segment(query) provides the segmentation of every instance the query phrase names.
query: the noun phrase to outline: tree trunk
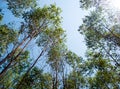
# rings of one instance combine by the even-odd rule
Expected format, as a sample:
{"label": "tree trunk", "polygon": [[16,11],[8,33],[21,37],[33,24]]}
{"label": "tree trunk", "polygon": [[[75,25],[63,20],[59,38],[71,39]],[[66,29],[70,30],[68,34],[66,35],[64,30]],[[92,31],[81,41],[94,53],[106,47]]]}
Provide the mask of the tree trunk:
{"label": "tree trunk", "polygon": [[12,62],[11,60],[10,63],[4,68],[0,74],[0,78],[3,76],[11,64]]}
{"label": "tree trunk", "polygon": [[30,71],[35,65],[39,59],[43,54],[46,50],[48,45],[45,47],[44,48],[39,55],[32,65],[33,66],[30,66],[21,80],[17,88],[15,89],[21,89],[22,81],[24,81],[25,77],[27,76]]}
{"label": "tree trunk", "polygon": [[21,46],[26,42],[29,37],[29,36],[25,38],[17,47],[13,50],[3,59],[2,60],[1,62],[0,60],[0,64],[1,66],[4,62],[5,63],[6,60],[12,57]]}
{"label": "tree trunk", "polygon": [[29,37],[30,39],[39,34],[41,30],[38,30],[40,31],[36,33],[36,30],[32,31],[34,32],[30,32],[32,33],[30,34],[24,39],[23,40],[17,47],[13,50],[3,59],[2,60],[1,62],[0,60],[0,64],[1,66],[4,62],[5,63],[6,60],[11,58],[13,55],[14,57],[14,55],[17,51],[28,39]]}
{"label": "tree trunk", "polygon": [[32,39],[33,38],[31,38],[22,49],[15,57],[15,58],[11,60],[8,64],[2,71],[0,74],[0,78],[3,74],[4,76],[4,74],[10,67],[13,61],[17,60],[17,59],[22,52]]}

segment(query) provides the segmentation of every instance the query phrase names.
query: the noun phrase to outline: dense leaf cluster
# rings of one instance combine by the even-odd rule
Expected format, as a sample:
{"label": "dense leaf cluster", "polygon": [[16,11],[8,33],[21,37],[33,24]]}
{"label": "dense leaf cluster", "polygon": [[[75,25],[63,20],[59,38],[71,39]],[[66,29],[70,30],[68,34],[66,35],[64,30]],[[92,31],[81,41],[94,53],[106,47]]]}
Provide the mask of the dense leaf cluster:
{"label": "dense leaf cluster", "polygon": [[107,12],[105,13],[106,8],[103,8],[104,0],[80,0],[80,7],[87,10],[93,7],[93,8],[89,15],[85,16],[81,25],[79,31],[84,37],[86,42],[87,50],[85,59],[80,57],[68,49],[66,45],[66,36],[65,32],[62,28],[61,23],[61,15],[60,17],[61,9],[53,4],[49,6],[40,7],[36,4],[37,0],[6,0],[4,1],[7,5],[7,9],[13,13],[13,16],[23,20],[19,25],[17,30],[9,24],[5,24],[1,21],[8,18],[4,18],[4,13],[1,7],[0,16],[0,74],[0,89],[119,89],[120,87],[120,29],[120,25],[119,21],[116,22],[114,17],[111,17]]}

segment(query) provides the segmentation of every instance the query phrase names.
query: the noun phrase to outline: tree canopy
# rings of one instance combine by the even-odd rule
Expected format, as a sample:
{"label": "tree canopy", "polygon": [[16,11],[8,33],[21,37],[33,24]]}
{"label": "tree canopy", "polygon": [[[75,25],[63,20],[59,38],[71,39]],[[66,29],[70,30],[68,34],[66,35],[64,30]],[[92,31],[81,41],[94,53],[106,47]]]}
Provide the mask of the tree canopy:
{"label": "tree canopy", "polygon": [[[75,53],[70,50],[66,45],[67,35],[65,31],[62,27],[62,19],[61,14],[62,10],[54,4],[48,5],[41,7],[37,4],[37,0],[4,0],[4,3],[8,6],[4,8],[0,8],[0,89],[119,89],[120,87],[120,25],[119,19],[120,18],[116,17],[116,12],[114,12],[104,5],[108,2],[107,1],[101,0],[80,0],[80,8],[84,10],[90,11],[91,12],[82,19],[83,23],[79,26],[78,32],[83,35],[86,43],[87,48],[85,58],[80,57]],[[15,20],[14,18],[12,22],[11,21],[8,25],[1,21],[8,18],[4,18],[4,13],[3,9],[5,8],[11,12],[14,17],[22,20],[19,25],[12,24]],[[17,25],[17,29],[13,28]]]}

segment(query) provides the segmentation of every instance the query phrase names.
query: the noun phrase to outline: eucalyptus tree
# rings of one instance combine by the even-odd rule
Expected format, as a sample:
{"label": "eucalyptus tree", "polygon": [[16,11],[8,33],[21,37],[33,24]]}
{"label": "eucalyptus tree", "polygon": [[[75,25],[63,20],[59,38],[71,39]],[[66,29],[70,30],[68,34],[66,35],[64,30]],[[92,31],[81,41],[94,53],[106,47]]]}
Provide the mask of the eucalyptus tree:
{"label": "eucalyptus tree", "polygon": [[[119,10],[115,10],[115,8],[106,7],[111,3],[110,0],[104,0],[106,1],[102,0],[80,0],[80,7],[83,9],[90,10],[88,9],[93,7],[94,9],[91,10],[91,12],[90,16],[86,16],[86,18],[82,21],[87,24],[87,21],[84,21],[88,19],[87,17],[89,17],[89,21],[91,19],[92,23],[88,25],[95,26],[97,24],[101,24],[101,27],[103,27],[103,30],[106,30],[106,34],[108,34],[106,36],[107,40],[114,42],[115,45],[119,46],[119,40],[120,42],[119,38],[120,39],[119,33],[119,29],[118,31],[120,22],[119,20],[119,16],[118,13],[119,13]],[[92,20],[93,18],[92,16],[95,16],[94,20]],[[114,11],[112,10],[108,10],[110,9],[114,9]],[[95,17],[99,16],[98,17],[98,18]],[[107,6],[102,6],[105,5]],[[116,11],[117,11],[118,11],[117,13]],[[94,12],[94,15],[93,14]],[[91,15],[91,18],[90,17]]]}
{"label": "eucalyptus tree", "polygon": [[[18,66],[17,65],[19,60],[23,61],[23,58],[18,59],[21,56],[25,49],[32,40],[34,40],[38,39],[36,43],[40,47],[41,51],[37,58],[36,58],[30,66],[30,63],[28,68],[23,72],[20,72],[24,69],[23,68],[19,70],[21,71],[18,72],[22,73],[22,78],[20,74],[19,78],[20,77],[17,82],[13,82],[15,81],[15,78],[13,78],[13,81],[12,81],[7,85],[2,84],[4,85],[1,87],[13,87],[18,83],[16,87],[18,89],[20,89],[24,87],[27,88],[31,88],[31,86],[32,85],[28,84],[28,87],[27,86],[25,83],[25,82],[27,79],[29,83],[31,81],[28,80],[31,79],[26,77],[29,76],[31,72],[30,72],[41,57],[45,52],[46,55],[46,52],[53,50],[51,49],[58,46],[58,44],[62,43],[65,37],[64,31],[61,27],[60,25],[61,21],[60,12],[61,12],[60,8],[56,7],[55,5],[45,6],[43,8],[37,7],[32,8],[28,6],[31,4],[32,6],[33,4],[32,0],[26,1],[27,0],[22,1],[22,0],[20,2],[16,0],[15,0],[12,2],[9,0],[8,3],[8,9],[10,9],[16,17],[17,16],[22,15],[22,19],[25,21],[21,23],[21,26],[19,30],[17,32],[16,30],[17,36],[16,41],[11,42],[14,43],[14,42],[17,44],[14,44],[14,48],[9,50],[8,53],[4,54],[6,53],[2,54],[4,55],[0,61],[0,65],[5,67],[2,67],[0,75],[4,77],[12,71],[15,70],[11,68]],[[37,88],[35,87],[44,88],[48,86],[44,86],[42,82],[37,82],[41,84],[42,85],[34,87]],[[35,79],[33,79],[33,81],[38,81]],[[12,75],[15,75],[15,73],[12,73]],[[25,84],[25,86],[21,86],[23,83],[23,85]],[[15,34],[13,35],[15,39]],[[25,2],[29,2],[28,4]],[[25,9],[29,8],[28,9],[28,10]],[[22,39],[20,38],[21,36],[22,38]],[[18,67],[20,67],[19,64]],[[42,77],[44,76],[39,76]],[[7,74],[6,72],[7,70]],[[19,84],[18,82],[19,80]],[[16,5],[13,5],[14,4]]]}
{"label": "eucalyptus tree", "polygon": [[52,83],[52,78],[50,74],[48,73],[43,73],[43,70],[39,69],[36,67],[34,67],[29,73],[28,75],[24,77],[26,79],[22,80],[22,83],[20,79],[20,83],[19,81],[15,87],[17,89],[22,89],[20,88],[25,89],[52,89],[52,85],[51,87]]}
{"label": "eucalyptus tree", "polygon": [[29,75],[30,71],[31,71],[42,56],[42,54],[43,56],[45,52],[45,54],[49,54],[50,51],[51,53],[51,51],[54,46],[57,47],[59,46],[56,44],[63,42],[63,41],[65,37],[64,30],[62,28],[58,27],[59,28],[55,27],[56,28],[53,27],[48,29],[47,29],[40,34],[39,35],[39,36],[36,42],[39,47],[40,45],[41,51],[38,56],[35,60],[35,62],[34,60],[31,66],[30,64],[30,66],[24,74],[20,81],[18,87],[17,85],[17,89],[21,89],[22,85],[22,82],[26,80],[24,79]]}
{"label": "eucalyptus tree", "polygon": [[68,75],[65,79],[65,88],[63,89],[69,89],[67,88],[72,89],[78,89],[83,87],[85,82],[84,83],[85,79],[84,81],[84,75],[82,74],[84,74],[83,70],[84,72],[84,67],[83,66],[84,62],[83,59],[74,53],[70,51],[69,50],[66,54],[66,61],[69,66],[71,69],[71,71],[69,70],[68,69],[69,73]]}
{"label": "eucalyptus tree", "polygon": [[53,82],[53,89],[57,89],[59,85],[57,84],[59,83],[58,76],[61,69],[62,55],[63,57],[64,51],[62,50],[66,50],[63,48],[65,48],[65,44],[64,43],[66,38],[64,37],[66,37],[65,32],[62,28],[58,28],[58,30],[56,27],[56,29],[52,31],[53,30],[48,30],[46,31],[47,35],[47,37],[48,35],[51,41],[52,41],[52,45],[50,47],[48,51],[48,58],[47,63],[50,65],[52,73],[52,77],[54,81]]}
{"label": "eucalyptus tree", "polygon": [[[10,50],[14,48],[14,44],[17,42],[17,38],[18,32],[6,25],[4,25],[0,24],[0,62],[1,60],[1,59],[5,57],[9,51]],[[6,64],[7,66],[7,62],[4,63],[4,64],[0,66],[0,71],[1,73],[0,74],[2,74],[2,69],[6,68],[5,67]]]}
{"label": "eucalyptus tree", "polygon": [[100,89],[104,88],[105,89],[109,89],[113,88],[114,89],[118,89],[119,87],[119,69],[114,66],[111,62],[110,59],[107,59],[102,56],[102,54],[94,52],[89,52],[87,56],[88,56],[88,60],[83,64],[87,65],[85,66],[86,74],[86,83],[87,87],[89,87],[91,89],[97,89],[101,88]]}
{"label": "eucalyptus tree", "polygon": [[[14,88],[16,85],[20,80],[22,76],[26,71],[29,66],[29,59],[28,61],[29,56],[29,52],[27,51],[23,51],[19,57],[17,61],[18,62],[14,61],[14,63],[10,66],[10,70],[7,70],[9,71],[5,74],[3,75],[5,76],[0,77],[0,88],[5,89]],[[4,69],[4,66],[3,67]]]}
{"label": "eucalyptus tree", "polygon": [[[116,18],[110,16],[110,15],[105,13],[104,8],[100,8],[100,7],[98,8],[94,8],[96,9],[92,11],[91,10],[90,15],[86,16],[83,20],[83,24],[80,26],[79,30],[85,37],[86,43],[88,47],[88,48],[92,48],[94,51],[96,48],[98,52],[98,50],[107,56],[106,55],[113,60],[116,65],[119,66],[120,64],[119,60],[120,58],[120,53],[119,55],[120,49],[120,45],[119,47],[120,39],[119,24],[120,24],[117,20],[117,23],[114,19]],[[83,3],[80,5],[82,5],[84,9],[84,7]],[[94,3],[96,4],[95,1]],[[92,0],[91,1],[92,3]],[[89,6],[88,7],[89,9]]]}
{"label": "eucalyptus tree", "polygon": [[17,32],[14,30],[10,28],[6,25],[1,25],[0,28],[0,46],[1,44],[0,49],[0,58],[1,58],[4,56],[2,55],[6,53],[8,48],[10,47],[8,46],[17,40]]}
{"label": "eucalyptus tree", "polygon": [[[87,72],[83,74],[85,75],[86,74],[89,76],[86,76],[86,86],[91,89],[98,89],[100,88],[109,89],[113,88],[118,89],[119,87],[119,78],[120,60],[120,45],[119,47],[120,39],[120,34],[119,27],[120,23],[118,19],[120,18],[115,16],[117,12],[114,12],[115,10],[112,12],[108,6],[107,8],[107,3],[105,3],[109,0],[103,1],[105,0],[80,0],[80,4],[82,9],[91,10],[89,15],[85,16],[84,20],[83,18],[83,22],[81,25],[79,29],[79,32],[84,36],[88,49],[87,53],[88,52],[86,56],[87,58],[86,62],[83,64],[87,66],[83,69]],[[89,53],[89,57],[88,55]],[[91,8],[93,9],[90,9]]]}
{"label": "eucalyptus tree", "polygon": [[27,12],[23,15],[23,19],[25,20],[24,24],[23,22],[20,30],[23,33],[25,33],[25,35],[22,41],[12,50],[11,51],[6,57],[1,60],[0,64],[4,64],[6,62],[4,61],[11,60],[11,58],[20,47],[21,49],[17,55],[14,56],[16,57],[12,58],[12,59],[11,63],[10,61],[4,70],[3,68],[3,71],[6,71],[12,63],[12,60],[13,61],[18,60],[17,59],[21,53],[31,41],[35,38],[37,38],[38,34],[40,34],[47,29],[52,28],[50,27],[54,28],[60,25],[61,21],[59,20],[61,20],[60,13],[61,12],[60,8],[58,8],[54,5],[49,6],[51,7],[47,6],[46,6],[42,8],[32,9],[32,10]]}
{"label": "eucalyptus tree", "polygon": [[52,47],[51,50],[50,49],[48,56],[49,54],[49,59],[48,63],[50,64],[52,73],[53,77],[52,75],[53,79],[53,89],[58,89],[59,84],[60,82],[58,78],[59,77],[59,73],[61,68],[60,69],[61,66],[60,65],[61,57],[60,59],[61,55],[60,52],[59,43],[57,43],[57,46]]}

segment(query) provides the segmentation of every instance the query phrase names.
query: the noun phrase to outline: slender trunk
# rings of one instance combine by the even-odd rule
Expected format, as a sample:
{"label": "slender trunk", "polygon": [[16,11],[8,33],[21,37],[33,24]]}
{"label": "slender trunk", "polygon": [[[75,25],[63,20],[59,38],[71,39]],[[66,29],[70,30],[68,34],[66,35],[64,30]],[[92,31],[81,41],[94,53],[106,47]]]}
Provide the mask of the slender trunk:
{"label": "slender trunk", "polygon": [[76,78],[74,81],[75,87],[74,85],[75,89],[77,89],[76,82]]}
{"label": "slender trunk", "polygon": [[120,39],[120,37],[113,32],[110,30],[112,29],[110,29],[104,25],[105,28],[114,36],[119,39]]}
{"label": "slender trunk", "polygon": [[58,87],[58,74],[56,70],[56,77],[55,81],[56,79],[55,85],[55,89],[59,88]]}
{"label": "slender trunk", "polygon": [[31,37],[30,39],[21,50],[14,58],[15,59],[11,59],[14,61],[17,60],[17,59],[23,51],[28,45],[32,39]]}
{"label": "slender trunk", "polygon": [[[112,59],[119,67],[120,65],[112,55],[106,50],[104,46],[102,46],[102,45],[99,41],[98,43],[100,44],[104,50]],[[96,30],[95,29],[96,33],[97,33],[103,37],[105,36],[98,31]]]}
{"label": "slender trunk", "polygon": [[65,81],[64,72],[64,68],[62,68],[63,70],[63,89],[66,89]]}
{"label": "slender trunk", "polygon": [[22,82],[23,82],[25,78],[28,74],[30,71],[35,65],[39,59],[47,49],[47,45],[41,52],[37,58],[32,65],[33,66],[30,66],[21,80],[17,88],[15,89],[21,89]]}
{"label": "slender trunk", "polygon": [[32,39],[33,38],[31,38],[22,49],[18,54],[19,55],[16,55],[14,59],[10,61],[6,67],[4,68],[0,74],[0,78],[3,74],[4,76],[4,72],[5,74],[6,72],[10,67],[13,61],[17,60],[17,59],[22,52],[25,48],[26,46],[27,48],[27,46]]}
{"label": "slender trunk", "polygon": [[0,78],[3,76],[11,64],[12,62],[11,60],[10,62],[4,69],[0,74]]}
{"label": "slender trunk", "polygon": [[108,55],[109,55],[116,64],[118,66],[120,66],[120,65],[116,60],[107,50],[104,46],[102,46],[100,42],[98,42],[102,47],[107,54]]}
{"label": "slender trunk", "polygon": [[107,89],[110,89],[106,83],[104,83]]}
{"label": "slender trunk", "polygon": [[58,59],[56,59],[56,63],[55,67],[56,65],[56,69],[55,82],[55,89],[58,89]]}
{"label": "slender trunk", "polygon": [[21,46],[26,42],[29,37],[29,36],[25,38],[15,49],[11,52],[3,59],[2,60],[1,62],[0,60],[0,64],[1,66],[4,62],[5,63],[6,60],[12,57]]}
{"label": "slender trunk", "polygon": [[40,31],[36,33],[36,30],[35,30],[24,39],[23,40],[13,51],[12,49],[12,53],[11,51],[4,59],[1,60],[3,61],[0,61],[0,65],[3,65],[1,64],[5,63],[5,61],[13,56],[16,52],[28,39],[28,38],[32,38],[40,33],[41,29]]}
{"label": "slender trunk", "polygon": [[56,89],[53,87],[55,87],[55,83],[54,85],[55,79],[53,77],[52,84],[52,89]]}
{"label": "slender trunk", "polygon": [[[18,56],[17,54],[13,60],[12,58],[12,61],[4,68],[0,74],[0,77],[8,70],[14,60],[18,60],[17,59],[24,49],[25,49],[32,39],[34,37],[40,33],[40,31],[36,33],[37,32],[33,31],[31,36],[29,34],[28,38],[27,36],[25,40],[24,38],[24,40],[15,50],[9,57],[12,57],[14,54],[23,43],[30,37],[31,37],[30,39],[25,45],[22,49],[18,54]],[[5,61],[7,58],[6,56]],[[34,65],[33,64],[33,66],[34,66]]]}
{"label": "slender trunk", "polygon": [[45,47],[37,58],[29,69],[28,69],[26,73],[28,74],[32,68],[33,68],[38,61],[41,56],[42,56],[45,51],[46,51],[47,47]]}

